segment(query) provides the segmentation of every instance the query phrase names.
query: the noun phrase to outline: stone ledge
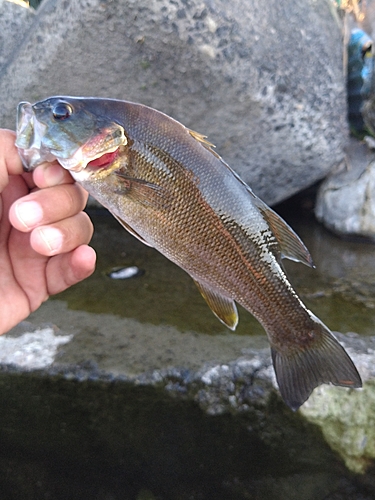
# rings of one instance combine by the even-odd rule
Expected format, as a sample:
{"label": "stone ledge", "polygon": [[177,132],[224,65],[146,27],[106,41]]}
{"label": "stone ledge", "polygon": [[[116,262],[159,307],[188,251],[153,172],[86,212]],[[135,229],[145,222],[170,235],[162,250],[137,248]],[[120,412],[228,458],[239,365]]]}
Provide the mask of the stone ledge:
{"label": "stone ledge", "polygon": [[[135,320],[124,319],[89,313],[70,312],[58,301],[51,301],[51,306],[55,313],[60,309],[60,314],[75,315],[75,331],[63,332],[52,326],[31,327],[30,323],[25,322],[0,340],[2,375],[9,374],[63,380],[67,382],[97,385],[99,392],[112,384],[124,384],[128,387],[147,387],[189,406],[193,404],[206,414],[214,417],[231,414],[236,419],[255,419],[258,427],[268,413],[277,419],[281,407],[291,427],[302,418],[320,427],[324,437],[333,450],[339,453],[349,469],[362,473],[372,466],[375,455],[374,443],[375,439],[375,337],[366,338],[353,334],[345,335],[335,334],[344,344],[357,366],[364,380],[364,387],[361,391],[325,386],[316,389],[310,399],[295,415],[282,403],[278,394],[268,349],[265,338],[236,336],[232,334],[215,336],[215,342],[203,335],[198,336],[193,332],[185,332],[181,349],[181,332],[174,332],[172,327],[159,327],[138,324]],[[131,339],[131,353],[125,354],[123,347],[129,334]],[[260,439],[269,439],[269,430],[258,430]],[[202,353],[202,358],[191,355],[197,351]],[[90,333],[89,324],[96,325],[94,331]],[[172,340],[177,333],[180,343]],[[167,358],[165,353],[166,345],[169,350]],[[118,357],[112,355],[117,352]]]}

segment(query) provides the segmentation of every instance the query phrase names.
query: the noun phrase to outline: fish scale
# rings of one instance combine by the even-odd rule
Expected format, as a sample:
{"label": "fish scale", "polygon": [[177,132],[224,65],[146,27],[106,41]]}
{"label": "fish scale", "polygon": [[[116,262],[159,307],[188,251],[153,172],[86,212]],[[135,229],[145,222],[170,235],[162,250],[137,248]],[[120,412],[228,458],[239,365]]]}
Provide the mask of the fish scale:
{"label": "fish scale", "polygon": [[283,220],[254,194],[251,190],[219,156],[204,136],[191,130],[164,114],[143,105],[108,99],[63,97],[51,97],[35,104],[19,103],[17,145],[26,170],[31,170],[43,161],[57,160],[64,167],[70,170],[74,179],[110,211],[129,232],[146,244],[155,248],[183,269],[192,277],[205,300],[214,313],[225,325],[234,330],[238,321],[236,301],[257,318],[264,327],[270,341],[273,364],[281,396],[294,411],[306,400],[317,385],[328,383],[353,388],[361,386],[361,379],[351,359],[326,326],[305,307],[290,284],[281,264],[281,258],[285,257],[312,266],[311,256],[301,240]]}

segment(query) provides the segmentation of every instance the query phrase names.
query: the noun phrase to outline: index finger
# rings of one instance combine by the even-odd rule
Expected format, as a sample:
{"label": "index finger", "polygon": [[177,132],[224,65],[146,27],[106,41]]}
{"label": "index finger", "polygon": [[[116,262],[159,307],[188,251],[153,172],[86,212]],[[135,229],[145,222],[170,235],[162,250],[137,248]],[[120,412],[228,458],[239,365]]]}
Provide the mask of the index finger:
{"label": "index finger", "polygon": [[5,129],[0,129],[0,193],[5,188],[8,183],[8,179],[9,175],[19,175],[23,173],[22,163],[15,144],[16,135],[13,131]]}

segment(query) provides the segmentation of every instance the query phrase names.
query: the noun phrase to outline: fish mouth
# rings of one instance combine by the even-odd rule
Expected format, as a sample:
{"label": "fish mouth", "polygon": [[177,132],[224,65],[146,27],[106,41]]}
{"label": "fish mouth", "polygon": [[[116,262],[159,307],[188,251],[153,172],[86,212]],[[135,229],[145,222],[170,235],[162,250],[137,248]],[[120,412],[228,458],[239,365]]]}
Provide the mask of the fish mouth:
{"label": "fish mouth", "polygon": [[103,154],[92,160],[87,163],[86,168],[91,169],[89,170],[94,170],[99,168],[104,169],[108,168],[117,158],[119,155],[119,147],[117,147],[114,151],[110,151]]}
{"label": "fish mouth", "polygon": [[69,158],[56,158],[62,167],[70,171],[78,173],[84,170],[94,171],[106,169],[115,162],[119,155],[119,146],[115,144],[115,146],[103,152],[103,151],[93,156],[86,157],[83,147],[78,149],[75,155]]}
{"label": "fish mouth", "polygon": [[43,149],[42,138],[45,133],[47,126],[35,120],[35,115],[31,104],[27,102],[22,102],[18,104],[17,115],[17,136],[15,144],[18,150],[25,171],[31,171],[40,164],[45,161],[53,161],[54,157],[52,153],[44,148]]}

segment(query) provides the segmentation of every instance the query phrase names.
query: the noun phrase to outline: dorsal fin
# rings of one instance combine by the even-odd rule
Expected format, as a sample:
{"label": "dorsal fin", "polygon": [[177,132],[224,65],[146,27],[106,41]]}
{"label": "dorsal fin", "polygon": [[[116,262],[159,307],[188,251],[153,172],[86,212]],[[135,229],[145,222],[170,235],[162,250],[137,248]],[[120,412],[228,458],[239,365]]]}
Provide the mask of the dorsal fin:
{"label": "dorsal fin", "polygon": [[234,331],[238,323],[238,314],[236,306],[234,300],[228,298],[222,295],[196,280],[194,281],[200,292],[210,308],[220,321],[226,325],[229,328]]}
{"label": "dorsal fin", "polygon": [[255,203],[265,219],[279,244],[281,252],[281,256],[290,260],[300,262],[310,267],[315,267],[311,256],[308,250],[300,238],[286,222],[251,191],[250,192],[254,198]]}
{"label": "dorsal fin", "polygon": [[187,129],[190,135],[204,146],[204,147],[218,158],[221,159],[221,157],[217,154],[215,150],[214,151],[215,146],[214,144],[207,140],[207,136],[204,135],[194,131],[190,129]]}

